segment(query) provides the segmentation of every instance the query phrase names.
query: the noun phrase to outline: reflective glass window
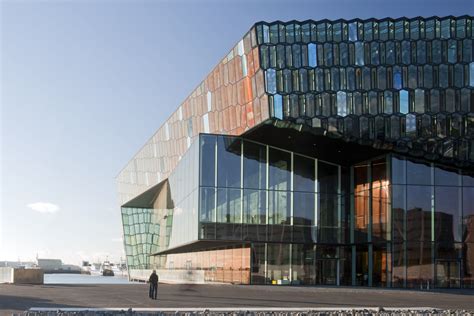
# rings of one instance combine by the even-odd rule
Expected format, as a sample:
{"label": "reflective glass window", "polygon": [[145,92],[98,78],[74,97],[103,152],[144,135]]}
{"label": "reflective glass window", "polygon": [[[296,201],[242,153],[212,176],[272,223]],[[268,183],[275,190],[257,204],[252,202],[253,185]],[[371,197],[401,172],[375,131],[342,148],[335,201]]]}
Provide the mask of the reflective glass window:
{"label": "reflective glass window", "polygon": [[411,45],[409,41],[403,41],[402,44],[401,48],[402,52],[402,63],[405,64],[411,64]]}
{"label": "reflective glass window", "polygon": [[353,22],[349,24],[349,41],[357,41],[358,39],[358,31],[357,22]]}
{"label": "reflective glass window", "polygon": [[339,42],[342,41],[342,24],[339,22],[333,24],[333,39],[335,42]]}
{"label": "reflective glass window", "polygon": [[263,43],[269,43],[270,41],[269,26],[267,25],[263,25]]}
{"label": "reflective glass window", "polygon": [[474,62],[471,62],[469,65],[469,85],[472,87],[474,87]]}
{"label": "reflective glass window", "polygon": [[464,39],[462,47],[463,45],[462,59],[464,62],[468,62],[472,61],[473,55],[472,57],[473,53],[472,40],[470,39]]}
{"label": "reflective glass window", "polygon": [[431,229],[432,225],[431,206],[432,195],[430,186],[411,186],[407,186],[407,205],[406,222],[407,226],[406,235],[407,240],[412,241],[422,240],[427,241],[431,241]]}
{"label": "reflective glass window", "polygon": [[379,63],[379,43],[377,42],[372,42],[370,46],[371,50],[371,64],[374,65],[378,65]]}
{"label": "reflective glass window", "polygon": [[435,184],[438,185],[445,185],[456,186],[460,185],[460,181],[461,181],[459,173],[455,170],[449,170],[438,167],[434,167],[435,175]]}
{"label": "reflective glass window", "polygon": [[259,144],[251,142],[245,141],[243,147],[244,158],[243,159],[243,179],[245,188],[260,189],[265,189],[266,183],[266,146]]}
{"label": "reflective glass window", "polygon": [[414,40],[420,39],[419,38],[419,34],[420,30],[419,25],[420,24],[419,20],[415,20],[410,22],[410,38]]}
{"label": "reflective glass window", "polygon": [[433,40],[435,41],[432,41],[432,59],[433,63],[440,64],[442,61],[442,48],[441,41],[437,40]]}
{"label": "reflective glass window", "polygon": [[402,87],[402,75],[401,68],[399,67],[394,67],[393,70],[393,88],[396,89],[401,89]]}
{"label": "reflective glass window", "polygon": [[426,42],[424,41],[417,41],[417,63],[420,64],[425,64],[426,62]]}
{"label": "reflective glass window", "polygon": [[428,88],[432,88],[433,86],[433,69],[431,65],[425,65],[423,68],[423,73],[424,71],[423,78],[424,87]]}
{"label": "reflective glass window", "polygon": [[281,284],[290,280],[290,244],[279,244],[281,243],[273,244],[269,243],[267,246],[267,277],[271,285],[272,284]]}
{"label": "reflective glass window", "polygon": [[407,90],[400,90],[399,96],[400,102],[399,112],[405,114],[407,114],[409,111],[409,94]]}
{"label": "reflective glass window", "polygon": [[309,44],[308,45],[308,65],[311,67],[316,67],[317,65],[317,48],[316,44],[312,43],[311,43]]}
{"label": "reflective glass window", "polygon": [[444,241],[452,241],[461,242],[461,206],[460,202],[461,192],[459,188],[455,187],[451,187],[435,186],[435,212],[434,216],[435,224],[435,240]]}
{"label": "reflective glass window", "polygon": [[355,64],[359,66],[363,66],[364,64],[364,44],[361,42],[356,42],[355,45]]}
{"label": "reflective glass window", "polygon": [[389,36],[389,23],[388,21],[384,21],[379,23],[379,36],[380,40],[384,41],[388,40]]}
{"label": "reflective glass window", "polygon": [[288,152],[279,150],[274,148],[269,148],[269,190],[290,190],[291,178],[291,154]]}
{"label": "reflective glass window", "polygon": [[426,21],[425,26],[425,35],[427,39],[434,39],[435,37],[436,32],[435,27],[435,20],[431,19],[431,20]]}
{"label": "reflective glass window", "polygon": [[327,66],[331,66],[334,64],[333,57],[332,44],[328,43],[324,44],[324,49],[325,65]]}
{"label": "reflective glass window", "polygon": [[302,225],[309,226],[314,225],[315,211],[315,193],[295,192],[293,194],[293,225]]}
{"label": "reflective glass window", "polygon": [[416,135],[416,115],[412,114],[407,114],[406,117],[406,135],[408,136],[415,137]]}
{"label": "reflective glass window", "polygon": [[277,92],[276,85],[276,70],[274,69],[269,69],[267,70],[266,71],[266,89],[268,93],[274,94]]}
{"label": "reflective glass window", "polygon": [[294,24],[289,24],[285,26],[286,36],[286,42],[291,43],[293,43],[295,40],[295,28]]}
{"label": "reflective glass window", "polygon": [[219,188],[217,190],[217,201],[216,214],[217,222],[222,223],[241,223],[241,189]]}
{"label": "reflective glass window", "polygon": [[377,70],[377,79],[378,89],[383,90],[385,90],[387,87],[386,72],[386,68],[384,67],[378,67]]}
{"label": "reflective glass window", "polygon": [[321,42],[325,42],[326,40],[326,24],[324,23],[319,23],[317,26],[318,41]]}
{"label": "reflective glass window", "polygon": [[464,187],[463,190],[463,229],[463,238],[465,242],[472,241],[473,236],[474,232],[474,203],[471,201],[474,201],[474,187]]}
{"label": "reflective glass window", "polygon": [[322,162],[323,161],[318,161],[318,192],[329,193],[338,193],[339,179],[339,170],[338,166]]}
{"label": "reflective glass window", "polygon": [[257,190],[243,189],[243,222],[249,224],[266,224],[266,191],[261,190]]}
{"label": "reflective glass window", "polygon": [[349,55],[348,46],[346,43],[342,43],[339,45],[340,55],[340,64],[343,66],[345,66],[349,65]]}
{"label": "reflective glass window", "polygon": [[440,110],[440,95],[439,90],[431,90],[430,97],[430,108],[431,112],[439,112]]}
{"label": "reflective glass window", "polygon": [[295,44],[293,45],[292,46],[293,64],[294,67],[296,68],[300,68],[301,66],[301,47],[299,44]]}
{"label": "reflective glass window", "polygon": [[456,63],[457,59],[457,41],[452,39],[448,41],[448,62],[451,63]]}
{"label": "reflective glass window", "polygon": [[274,117],[279,119],[283,119],[283,105],[282,96],[278,94],[277,94],[273,96]]}
{"label": "reflective glass window", "polygon": [[384,113],[388,114],[392,114],[393,112],[393,93],[390,91],[385,91],[384,94]]}
{"label": "reflective glass window", "polygon": [[407,184],[427,185],[432,185],[431,176],[431,166],[428,164],[418,163],[407,160],[406,165],[407,163]]}
{"label": "reflective glass window", "polygon": [[415,92],[415,112],[420,113],[424,113],[425,111],[425,94],[424,90],[420,89],[416,89]]}
{"label": "reflective glass window", "polygon": [[364,23],[364,40],[367,41],[372,41],[373,39],[373,23],[371,22],[368,22]]}
{"label": "reflective glass window", "polygon": [[203,186],[215,186],[215,160],[216,140],[216,136],[202,135],[200,138],[200,161],[201,165],[200,170],[200,184]]}
{"label": "reflective glass window", "polygon": [[395,39],[399,40],[403,40],[404,36],[404,21],[396,21],[395,24]]}
{"label": "reflective glass window", "polygon": [[291,222],[291,195],[289,191],[269,191],[268,194],[268,224],[284,224],[289,225]]}
{"label": "reflective glass window", "polygon": [[450,19],[446,19],[441,21],[441,38],[450,38],[451,36],[451,21]]}
{"label": "reflective glass window", "polygon": [[337,94],[337,114],[341,116],[346,116],[347,114],[347,102],[346,93],[342,91],[338,91]]}
{"label": "reflective glass window", "polygon": [[214,222],[215,202],[215,188],[201,188],[200,191],[200,221],[203,222]]}
{"label": "reflective glass window", "polygon": [[240,187],[241,169],[241,141],[239,138],[224,136],[217,136],[217,183],[218,187]]}
{"label": "reflective glass window", "polygon": [[385,57],[386,63],[391,65],[395,64],[395,43],[391,41],[385,43],[385,52],[386,56]]}
{"label": "reflective glass window", "polygon": [[443,64],[439,66],[439,86],[443,88],[447,88],[449,83],[449,69],[448,65]]}
{"label": "reflective glass window", "polygon": [[351,90],[355,90],[355,75],[354,68],[350,67],[348,67],[346,72],[347,80],[347,89]]}
{"label": "reflective glass window", "polygon": [[301,28],[302,41],[306,43],[310,41],[310,24],[308,23],[306,23],[302,25]]}
{"label": "reflective glass window", "polygon": [[271,24],[269,34],[270,42],[274,44],[278,43],[279,40],[278,35],[278,25],[276,24],[272,25]]}
{"label": "reflective glass window", "polygon": [[315,192],[315,160],[313,159],[294,154],[294,159],[293,165],[294,169],[294,178],[293,191],[298,191]]}
{"label": "reflective glass window", "polygon": [[276,66],[279,70],[280,69],[285,67],[285,46],[280,44],[276,46]]}

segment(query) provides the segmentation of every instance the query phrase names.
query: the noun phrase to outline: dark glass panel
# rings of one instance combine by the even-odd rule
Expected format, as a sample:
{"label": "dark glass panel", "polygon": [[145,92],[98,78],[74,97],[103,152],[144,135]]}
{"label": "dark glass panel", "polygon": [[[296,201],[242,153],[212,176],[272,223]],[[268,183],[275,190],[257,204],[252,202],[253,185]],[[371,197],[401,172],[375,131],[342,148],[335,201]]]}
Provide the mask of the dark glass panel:
{"label": "dark glass panel", "polygon": [[385,55],[386,63],[391,65],[395,64],[396,59],[395,58],[395,43],[391,41],[390,41],[386,43],[385,47],[386,51],[385,50],[386,57]]}
{"label": "dark glass panel", "polygon": [[401,241],[406,239],[406,185],[393,185],[392,188],[392,237],[394,241]]}
{"label": "dark glass panel", "polygon": [[225,136],[218,136],[217,141],[217,187],[240,187],[241,185],[241,146],[241,140],[240,138]]}
{"label": "dark glass panel", "polygon": [[312,285],[316,283],[315,276],[315,251],[313,245],[303,245],[294,244],[292,247],[292,271],[293,275],[292,280],[292,284],[301,285],[301,284],[308,285]]}
{"label": "dark glass panel", "polygon": [[432,188],[429,186],[411,186],[407,186],[407,208],[406,221],[407,225],[406,238],[410,241],[416,241],[421,240],[430,241],[431,239],[432,216],[431,212]]}
{"label": "dark glass panel", "polygon": [[267,276],[269,280],[270,284],[289,284],[290,276],[290,244],[273,244],[269,243],[267,246]]}
{"label": "dark glass panel", "polygon": [[435,212],[434,216],[435,224],[435,240],[446,242],[461,242],[461,222],[460,224],[461,214],[460,208],[461,206],[460,201],[461,193],[460,189],[456,187],[445,187],[437,186],[435,189]]}
{"label": "dark glass panel", "polygon": [[433,285],[433,262],[432,255],[433,251],[431,242],[409,242],[406,247],[407,265],[407,288],[415,288],[426,287],[429,283],[431,288]]}
{"label": "dark glass panel", "polygon": [[[463,198],[462,203],[463,201],[462,226],[463,226],[462,237],[463,242],[467,242],[474,243],[474,205],[473,200],[474,202],[474,187],[463,187]],[[473,267],[474,269],[474,264]],[[474,278],[474,273],[473,276]]]}
{"label": "dark glass panel", "polygon": [[200,164],[201,162],[200,171],[200,184],[203,186],[215,186],[215,160],[216,140],[215,136],[202,135],[200,139]]}
{"label": "dark glass panel", "polygon": [[318,192],[331,193],[338,193],[338,189],[339,177],[338,170],[339,170],[338,166],[325,163],[321,161],[318,161]]}
{"label": "dark glass panel", "polygon": [[294,160],[293,164],[294,168],[294,178],[293,191],[298,191],[315,192],[315,160],[310,158],[305,157],[298,155],[294,155]]}
{"label": "dark glass panel", "polygon": [[298,225],[311,226],[315,224],[315,194],[313,193],[293,192],[293,225]]}
{"label": "dark glass panel", "polygon": [[413,162],[409,160],[406,161],[407,167],[407,183],[409,184],[430,185],[432,184],[431,179],[431,166],[426,164]]}
{"label": "dark glass panel", "polygon": [[335,194],[318,193],[318,220],[317,224],[318,230],[318,242],[329,243],[334,243],[339,242],[339,195]]}
{"label": "dark glass panel", "polygon": [[451,170],[443,169],[439,167],[434,167],[435,173],[435,185],[443,185],[456,186],[460,185],[460,176],[456,170]]}
{"label": "dark glass panel", "polygon": [[442,61],[442,48],[441,41],[437,40],[433,40],[435,41],[432,41],[432,62],[438,64],[440,64]]}
{"label": "dark glass panel", "polygon": [[265,243],[253,243],[251,249],[252,249],[251,262],[251,284],[266,284],[265,273],[265,266],[266,262],[265,253]]}

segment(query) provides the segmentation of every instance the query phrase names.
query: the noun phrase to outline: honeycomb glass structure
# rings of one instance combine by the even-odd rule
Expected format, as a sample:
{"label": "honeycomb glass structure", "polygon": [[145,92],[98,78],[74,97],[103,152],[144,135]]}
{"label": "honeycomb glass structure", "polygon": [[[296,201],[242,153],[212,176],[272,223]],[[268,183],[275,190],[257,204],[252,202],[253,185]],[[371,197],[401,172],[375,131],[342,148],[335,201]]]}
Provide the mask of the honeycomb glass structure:
{"label": "honeycomb glass structure", "polygon": [[150,269],[157,269],[162,278],[249,284],[303,284],[422,288],[474,288],[474,26],[472,16],[322,21],[257,22],[180,106],[118,175],[117,180],[124,232],[124,243],[131,278],[143,278]]}

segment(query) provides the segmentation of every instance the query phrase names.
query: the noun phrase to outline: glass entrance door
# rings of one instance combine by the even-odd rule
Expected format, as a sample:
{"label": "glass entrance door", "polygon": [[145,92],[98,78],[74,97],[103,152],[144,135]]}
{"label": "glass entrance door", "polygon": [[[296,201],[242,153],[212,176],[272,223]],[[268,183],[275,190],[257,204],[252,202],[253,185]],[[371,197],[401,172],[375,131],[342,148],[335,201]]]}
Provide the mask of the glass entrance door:
{"label": "glass entrance door", "polygon": [[338,280],[337,265],[338,259],[317,259],[316,262],[316,284],[321,285],[338,285]]}
{"label": "glass entrance door", "polygon": [[460,262],[457,260],[436,260],[436,287],[441,288],[460,288]]}

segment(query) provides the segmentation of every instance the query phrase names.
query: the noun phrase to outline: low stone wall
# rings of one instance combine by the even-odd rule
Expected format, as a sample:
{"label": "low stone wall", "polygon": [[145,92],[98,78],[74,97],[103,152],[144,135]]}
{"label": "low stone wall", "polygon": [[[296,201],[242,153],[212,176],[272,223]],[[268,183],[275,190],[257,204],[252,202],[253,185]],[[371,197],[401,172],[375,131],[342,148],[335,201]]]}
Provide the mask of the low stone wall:
{"label": "low stone wall", "polygon": [[2,267],[0,270],[0,283],[26,284],[44,284],[44,271],[41,269],[20,269],[8,267]]}
{"label": "low stone wall", "polygon": [[[160,282],[179,283],[184,283],[205,284],[205,274],[203,270],[156,270],[159,277]],[[129,272],[129,280],[141,281],[145,282],[148,281],[149,277],[153,270],[138,270],[131,269]]]}

